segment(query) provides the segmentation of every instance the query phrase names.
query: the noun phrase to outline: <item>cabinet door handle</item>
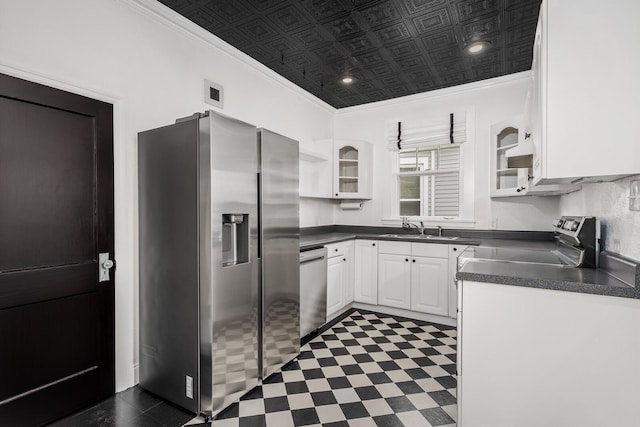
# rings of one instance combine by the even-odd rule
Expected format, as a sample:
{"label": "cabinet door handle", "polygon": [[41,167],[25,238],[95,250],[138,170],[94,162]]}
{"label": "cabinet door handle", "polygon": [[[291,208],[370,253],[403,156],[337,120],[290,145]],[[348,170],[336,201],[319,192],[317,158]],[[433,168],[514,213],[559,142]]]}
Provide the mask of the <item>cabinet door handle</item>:
{"label": "cabinet door handle", "polygon": [[339,252],[338,251],[337,247],[336,249],[334,249],[335,252]]}
{"label": "cabinet door handle", "polygon": [[454,247],[453,250],[454,252],[457,251],[457,248]]}
{"label": "cabinet door handle", "polygon": [[525,187],[521,187],[519,188],[515,191],[519,192],[523,191],[527,188]]}
{"label": "cabinet door handle", "polygon": [[336,197],[339,196],[339,193],[336,193],[335,195]]}
{"label": "cabinet door handle", "polygon": [[413,259],[412,262],[415,263],[416,261],[417,260]]}
{"label": "cabinet door handle", "polygon": [[376,246],[375,242],[374,244],[373,242],[372,246]]}
{"label": "cabinet door handle", "polygon": [[346,258],[342,258],[344,259],[342,260],[346,262]]}
{"label": "cabinet door handle", "polygon": [[525,134],[524,138],[527,139],[531,137],[531,133],[525,133]]}
{"label": "cabinet door handle", "polygon": [[407,262],[410,260],[408,258],[404,260]]}

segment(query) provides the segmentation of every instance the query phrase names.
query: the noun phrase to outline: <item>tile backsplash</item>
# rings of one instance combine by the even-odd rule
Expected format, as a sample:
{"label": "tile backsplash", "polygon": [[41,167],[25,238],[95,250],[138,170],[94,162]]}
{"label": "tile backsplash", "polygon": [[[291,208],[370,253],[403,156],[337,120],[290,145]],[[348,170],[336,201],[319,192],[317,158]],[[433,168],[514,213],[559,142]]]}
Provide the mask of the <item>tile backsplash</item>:
{"label": "tile backsplash", "polygon": [[634,176],[612,182],[584,184],[582,190],[561,196],[560,201],[560,210],[562,215],[587,215],[599,217],[602,224],[602,241],[603,249],[619,253],[625,256],[640,261],[640,212],[629,210],[629,194],[631,181],[637,180],[640,176]]}

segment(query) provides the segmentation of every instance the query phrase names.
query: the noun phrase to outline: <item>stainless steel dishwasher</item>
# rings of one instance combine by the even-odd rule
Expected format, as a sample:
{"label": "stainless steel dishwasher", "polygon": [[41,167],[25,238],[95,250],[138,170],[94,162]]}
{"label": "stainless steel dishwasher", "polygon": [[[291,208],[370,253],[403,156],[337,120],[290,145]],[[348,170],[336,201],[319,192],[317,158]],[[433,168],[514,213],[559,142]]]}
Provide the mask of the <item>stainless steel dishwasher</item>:
{"label": "stainless steel dishwasher", "polygon": [[327,251],[325,247],[305,251],[300,253],[300,334],[301,338],[307,335],[326,323],[327,271]]}

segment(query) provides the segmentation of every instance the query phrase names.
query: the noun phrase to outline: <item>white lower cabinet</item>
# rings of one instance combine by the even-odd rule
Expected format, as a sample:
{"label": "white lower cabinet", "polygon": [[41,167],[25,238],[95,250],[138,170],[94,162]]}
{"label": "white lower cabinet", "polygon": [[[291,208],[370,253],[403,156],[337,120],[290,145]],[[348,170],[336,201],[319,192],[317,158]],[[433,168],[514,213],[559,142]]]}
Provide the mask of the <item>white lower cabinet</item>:
{"label": "white lower cabinet", "polygon": [[640,340],[636,328],[640,321],[640,300],[480,282],[460,281],[460,301],[457,336],[458,364],[457,402],[459,410],[458,427],[513,426],[524,427],[557,426],[599,427],[604,426],[639,426],[640,408],[638,404],[640,377]]}
{"label": "white lower cabinet", "polygon": [[344,308],[354,300],[354,241],[347,241],[326,245],[328,255],[327,268],[327,320],[330,320]]}
{"label": "white lower cabinet", "polygon": [[378,304],[386,306],[405,309],[428,314],[447,316],[449,312],[449,246],[440,244],[393,242],[380,242],[378,260]]}
{"label": "white lower cabinet", "polygon": [[410,310],[438,315],[447,316],[449,309],[448,305],[449,299],[448,263],[448,258],[435,258],[413,257],[411,264],[411,301]]}
{"label": "white lower cabinet", "polygon": [[354,288],[355,270],[354,266],[355,262],[354,255],[355,257],[355,248],[354,243],[352,240],[346,248],[345,255],[346,262],[345,268],[346,270],[345,275],[346,277],[344,289],[344,305],[351,304],[354,300]]}
{"label": "white lower cabinet", "polygon": [[411,309],[411,270],[410,255],[378,254],[378,304],[396,308]]}
{"label": "white lower cabinet", "polygon": [[354,274],[354,301],[368,304],[377,305],[378,301],[378,242],[369,240],[355,240]]}
{"label": "white lower cabinet", "polygon": [[370,305],[379,305],[433,315],[456,317],[455,292],[453,277],[455,270],[455,259],[464,247],[451,245],[432,243],[414,243],[393,241],[353,240],[326,245],[328,255],[327,270],[327,320],[331,320],[340,314],[354,302]]}
{"label": "white lower cabinet", "polygon": [[346,264],[343,257],[334,257],[328,259],[327,266],[327,318],[329,319],[331,315],[343,308],[345,304],[344,293],[344,289],[346,281]]}

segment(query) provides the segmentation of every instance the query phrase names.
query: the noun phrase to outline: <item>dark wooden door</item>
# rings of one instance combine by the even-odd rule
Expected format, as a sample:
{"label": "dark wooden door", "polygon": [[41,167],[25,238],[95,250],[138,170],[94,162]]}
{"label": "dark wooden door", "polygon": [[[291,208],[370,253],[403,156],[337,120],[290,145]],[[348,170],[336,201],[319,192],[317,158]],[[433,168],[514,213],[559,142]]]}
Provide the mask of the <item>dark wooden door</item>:
{"label": "dark wooden door", "polygon": [[98,282],[98,252],[109,252],[111,260],[114,256],[113,185],[113,133],[112,105],[16,78],[0,74],[0,426],[41,425],[95,402],[113,393],[115,388],[114,349],[114,270],[109,281]]}

